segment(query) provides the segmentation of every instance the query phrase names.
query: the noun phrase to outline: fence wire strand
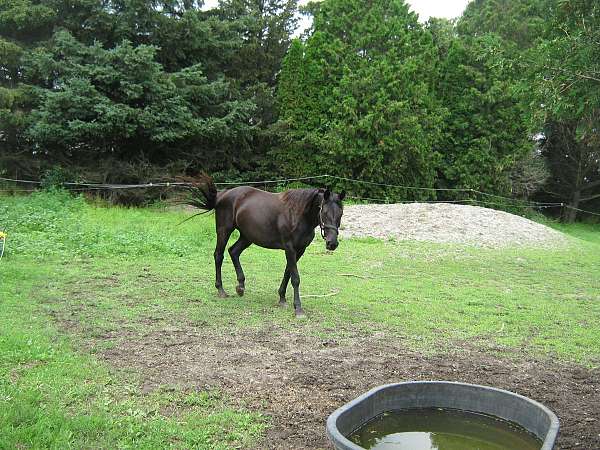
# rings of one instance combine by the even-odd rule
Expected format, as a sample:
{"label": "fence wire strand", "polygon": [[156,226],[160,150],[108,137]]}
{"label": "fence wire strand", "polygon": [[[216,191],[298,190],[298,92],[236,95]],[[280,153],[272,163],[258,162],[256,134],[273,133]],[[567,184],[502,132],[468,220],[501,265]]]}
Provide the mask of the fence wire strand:
{"label": "fence wire strand", "polygon": [[[564,203],[554,202],[523,202],[510,197],[485,192],[470,188],[435,188],[382,183],[324,174],[322,175],[254,181],[224,182],[216,182],[215,185],[220,186],[263,185],[275,184],[286,185],[291,182],[330,179],[359,184],[419,191],[459,192],[470,193],[505,200],[512,203],[510,204],[472,199],[456,200],[397,200],[355,196],[347,196],[352,199],[385,203],[445,203],[452,204],[473,203],[508,207],[538,208],[543,209],[557,207],[562,207],[593,215],[600,217],[600,213],[577,208]],[[165,187],[181,187],[191,185],[186,182],[154,182],[142,184],[117,184],[73,182],[64,182],[63,185],[74,191],[139,189]],[[17,183],[41,185],[42,181],[17,179],[0,177],[0,181]],[[0,192],[33,192],[28,189],[5,189]]]}

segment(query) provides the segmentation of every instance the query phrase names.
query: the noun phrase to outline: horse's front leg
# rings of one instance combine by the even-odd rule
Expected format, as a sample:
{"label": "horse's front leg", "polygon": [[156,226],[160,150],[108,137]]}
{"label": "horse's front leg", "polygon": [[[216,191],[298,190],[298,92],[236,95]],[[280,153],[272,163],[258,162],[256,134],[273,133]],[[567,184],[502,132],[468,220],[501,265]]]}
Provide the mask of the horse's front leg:
{"label": "horse's front leg", "polygon": [[300,278],[297,267],[297,252],[293,249],[286,249],[286,253],[287,265],[286,270],[289,271],[291,281],[294,291],[294,302],[295,314],[297,318],[304,318],[305,316],[301,306],[301,304],[299,292]]}
{"label": "horse's front leg", "polygon": [[[280,299],[279,300],[279,306],[283,307],[287,307],[286,295],[288,283],[290,279],[290,272],[287,267],[286,267],[280,287],[278,291]],[[304,253],[306,248],[303,248],[296,252],[296,264]]]}

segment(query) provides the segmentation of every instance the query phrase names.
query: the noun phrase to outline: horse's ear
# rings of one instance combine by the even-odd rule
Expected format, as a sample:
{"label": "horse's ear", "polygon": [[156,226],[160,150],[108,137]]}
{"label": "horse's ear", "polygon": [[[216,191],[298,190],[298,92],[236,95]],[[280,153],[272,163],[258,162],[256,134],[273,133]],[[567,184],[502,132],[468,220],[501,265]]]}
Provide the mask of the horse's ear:
{"label": "horse's ear", "polygon": [[345,190],[343,191],[338,195],[340,196],[338,196],[340,201],[343,201],[346,196],[346,194]]}
{"label": "horse's ear", "polygon": [[331,192],[329,188],[319,188],[318,191],[318,193],[323,195],[324,200],[327,201],[329,198],[331,194]]}

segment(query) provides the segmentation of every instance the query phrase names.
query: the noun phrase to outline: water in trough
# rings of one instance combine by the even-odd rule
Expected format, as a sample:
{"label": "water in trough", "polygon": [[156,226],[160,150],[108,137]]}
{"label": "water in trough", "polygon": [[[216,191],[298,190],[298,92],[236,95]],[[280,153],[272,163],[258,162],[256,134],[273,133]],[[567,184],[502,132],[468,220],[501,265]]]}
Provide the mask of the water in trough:
{"label": "water in trough", "polygon": [[410,409],[383,413],[362,426],[349,436],[350,441],[367,449],[380,450],[540,450],[542,442],[517,425],[491,416],[459,410],[434,408],[426,409]]}

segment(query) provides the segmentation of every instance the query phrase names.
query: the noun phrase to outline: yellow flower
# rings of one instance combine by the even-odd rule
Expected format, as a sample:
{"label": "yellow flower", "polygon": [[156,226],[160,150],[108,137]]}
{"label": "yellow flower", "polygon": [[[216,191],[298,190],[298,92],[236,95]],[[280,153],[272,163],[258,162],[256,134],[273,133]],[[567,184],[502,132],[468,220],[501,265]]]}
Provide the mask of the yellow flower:
{"label": "yellow flower", "polygon": [[0,231],[0,240],[1,240],[7,237],[6,233]]}

